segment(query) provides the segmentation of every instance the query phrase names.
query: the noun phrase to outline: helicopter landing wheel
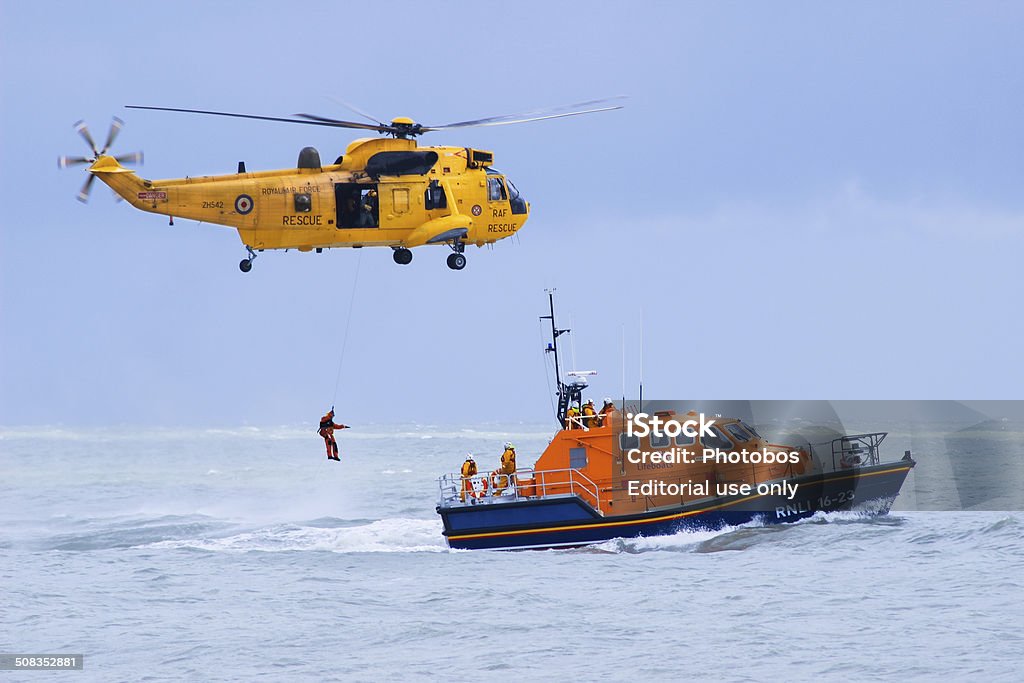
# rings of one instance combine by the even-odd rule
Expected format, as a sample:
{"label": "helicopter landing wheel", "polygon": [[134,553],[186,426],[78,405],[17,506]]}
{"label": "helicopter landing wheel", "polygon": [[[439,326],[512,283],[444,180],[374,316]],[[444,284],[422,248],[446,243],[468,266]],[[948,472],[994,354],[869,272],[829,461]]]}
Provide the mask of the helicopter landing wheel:
{"label": "helicopter landing wheel", "polygon": [[462,270],[466,265],[466,257],[460,253],[451,253],[447,259],[447,264],[450,269],[455,270]]}
{"label": "helicopter landing wheel", "polygon": [[396,248],[393,254],[393,258],[396,264],[403,265],[407,265],[412,262],[413,255],[410,249],[404,248]]}
{"label": "helicopter landing wheel", "polygon": [[244,273],[248,273],[252,268],[253,262],[257,256],[257,255],[250,246],[246,246],[246,250],[248,254],[248,258],[242,260],[239,264],[239,269]]}

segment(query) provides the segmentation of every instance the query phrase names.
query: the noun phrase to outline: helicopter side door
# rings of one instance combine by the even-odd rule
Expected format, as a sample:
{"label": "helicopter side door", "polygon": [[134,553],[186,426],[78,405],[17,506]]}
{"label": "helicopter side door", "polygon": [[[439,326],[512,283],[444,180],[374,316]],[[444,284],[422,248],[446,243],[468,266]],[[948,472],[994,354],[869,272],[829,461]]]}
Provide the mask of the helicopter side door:
{"label": "helicopter side door", "polygon": [[379,228],[379,212],[378,189],[377,184],[354,183],[335,183],[334,188],[336,204],[336,228],[341,229],[370,228]]}
{"label": "helicopter side door", "polygon": [[424,209],[424,191],[427,186],[426,180],[413,179],[408,176],[397,178],[379,178],[380,212],[382,227],[390,229],[414,229],[428,219]]}

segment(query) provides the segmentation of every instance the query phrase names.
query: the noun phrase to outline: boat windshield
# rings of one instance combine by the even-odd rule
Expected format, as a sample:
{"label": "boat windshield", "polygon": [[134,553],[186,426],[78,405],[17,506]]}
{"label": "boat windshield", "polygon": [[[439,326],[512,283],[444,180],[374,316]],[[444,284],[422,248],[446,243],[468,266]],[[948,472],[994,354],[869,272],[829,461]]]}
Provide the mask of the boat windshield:
{"label": "boat windshield", "polygon": [[729,439],[718,426],[711,426],[712,436],[703,435],[701,439],[703,446],[707,448],[730,449],[734,446]]}
{"label": "boat windshield", "polygon": [[731,423],[726,425],[725,426],[725,430],[740,442],[744,442],[752,440],[754,437],[743,427],[741,423]]}

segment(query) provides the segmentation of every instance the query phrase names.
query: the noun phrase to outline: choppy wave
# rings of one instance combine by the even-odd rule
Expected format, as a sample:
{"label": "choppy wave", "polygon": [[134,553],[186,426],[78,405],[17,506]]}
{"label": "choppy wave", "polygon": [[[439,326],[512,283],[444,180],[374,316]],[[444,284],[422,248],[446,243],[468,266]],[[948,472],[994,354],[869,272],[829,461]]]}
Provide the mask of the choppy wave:
{"label": "choppy wave", "polygon": [[226,521],[201,515],[163,515],[154,517],[142,517],[130,516],[101,519],[65,519],[56,533],[38,535],[24,544],[35,549],[67,551],[87,551],[132,548],[170,539],[194,537],[223,533],[234,525]]}

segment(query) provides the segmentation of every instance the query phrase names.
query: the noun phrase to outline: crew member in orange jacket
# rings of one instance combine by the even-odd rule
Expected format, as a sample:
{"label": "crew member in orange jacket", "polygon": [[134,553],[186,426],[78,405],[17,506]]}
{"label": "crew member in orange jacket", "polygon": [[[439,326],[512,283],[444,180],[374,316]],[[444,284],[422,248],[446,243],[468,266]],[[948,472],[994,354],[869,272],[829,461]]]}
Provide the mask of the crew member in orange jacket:
{"label": "crew member in orange jacket", "polygon": [[583,426],[588,428],[594,426],[598,426],[597,413],[592,399],[588,399],[583,406],[582,411],[582,420]]}
{"label": "crew member in orange jacket", "polygon": [[462,480],[460,494],[460,501],[465,503],[467,494],[471,498],[476,498],[477,494],[471,478],[477,474],[478,470],[472,453],[468,453],[461,469]]}
{"label": "crew member in orange jacket", "polygon": [[572,404],[567,409],[565,417],[565,427],[567,430],[580,429],[581,427],[578,419],[580,415],[580,410],[577,404]]}
{"label": "crew member in orange jacket", "polygon": [[336,461],[340,461],[338,446],[334,436],[334,430],[350,428],[346,425],[334,423],[333,419],[335,414],[333,408],[321,418],[318,432],[320,436],[324,438],[327,452],[327,458]]}
{"label": "crew member in orange jacket", "polygon": [[616,409],[611,398],[605,398],[603,406],[598,416],[597,425],[601,426],[610,424],[611,415]]}
{"label": "crew member in orange jacket", "polygon": [[501,464],[499,468],[493,472],[491,477],[493,486],[491,494],[493,496],[501,495],[504,490],[510,486],[516,486],[516,480],[515,476],[516,468],[516,454],[514,445],[507,441],[504,445],[504,451],[501,456]]}

